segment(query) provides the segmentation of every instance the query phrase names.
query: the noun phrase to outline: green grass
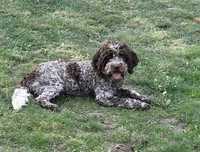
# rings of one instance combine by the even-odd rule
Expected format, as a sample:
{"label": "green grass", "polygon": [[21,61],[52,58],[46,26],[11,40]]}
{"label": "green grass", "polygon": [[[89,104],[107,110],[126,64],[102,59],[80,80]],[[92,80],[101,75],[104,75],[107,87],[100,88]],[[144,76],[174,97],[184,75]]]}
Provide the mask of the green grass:
{"label": "green grass", "polygon": [[[200,18],[200,0],[194,0],[133,0],[111,0],[95,0],[91,1],[87,0],[0,0],[0,7],[0,151],[11,152],[65,151],[70,152],[106,152],[111,145],[117,143],[133,144],[138,152],[200,152],[200,147],[200,57],[200,24],[193,19]],[[137,67],[134,74],[129,76],[127,83],[143,93],[153,97],[154,103],[150,111],[139,111],[116,108],[108,108],[99,106],[90,98],[58,98],[61,109],[61,112],[51,112],[31,103],[28,107],[17,113],[11,110],[11,97],[13,90],[26,73],[30,72],[37,63],[60,58],[67,59],[90,59],[101,42],[109,37],[127,42],[137,53],[140,59],[140,63]],[[180,127],[181,123],[185,127]]]}

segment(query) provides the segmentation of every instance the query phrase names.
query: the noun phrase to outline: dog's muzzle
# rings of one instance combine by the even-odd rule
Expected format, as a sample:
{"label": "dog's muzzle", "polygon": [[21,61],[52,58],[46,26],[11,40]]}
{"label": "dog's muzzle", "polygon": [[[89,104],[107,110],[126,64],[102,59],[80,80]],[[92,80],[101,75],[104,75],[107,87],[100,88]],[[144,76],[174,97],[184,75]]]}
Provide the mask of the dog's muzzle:
{"label": "dog's muzzle", "polygon": [[115,65],[117,64],[113,65],[112,66],[112,72],[111,73],[112,77],[111,75],[112,79],[112,80],[119,81],[123,79],[124,79],[125,71],[126,70],[124,66],[122,65],[124,64],[119,63],[121,64]]}

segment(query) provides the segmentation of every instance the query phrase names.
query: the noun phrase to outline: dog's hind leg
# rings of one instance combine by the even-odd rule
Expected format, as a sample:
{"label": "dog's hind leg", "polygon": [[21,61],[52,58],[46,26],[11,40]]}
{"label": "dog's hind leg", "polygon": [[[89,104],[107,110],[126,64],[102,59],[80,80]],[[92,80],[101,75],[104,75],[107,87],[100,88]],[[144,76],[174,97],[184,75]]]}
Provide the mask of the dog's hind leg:
{"label": "dog's hind leg", "polygon": [[52,110],[56,110],[54,109],[58,108],[58,105],[53,103],[51,103],[52,98],[53,99],[60,94],[63,90],[63,86],[61,85],[56,85],[54,86],[45,86],[42,92],[36,99],[36,103],[40,104],[42,107],[47,108]]}

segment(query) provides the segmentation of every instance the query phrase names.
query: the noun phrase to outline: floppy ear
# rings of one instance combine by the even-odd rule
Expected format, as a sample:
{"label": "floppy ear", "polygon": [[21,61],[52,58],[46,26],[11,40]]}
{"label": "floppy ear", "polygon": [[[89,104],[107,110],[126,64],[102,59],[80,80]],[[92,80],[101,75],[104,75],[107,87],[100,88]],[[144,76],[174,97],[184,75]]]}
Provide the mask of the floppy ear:
{"label": "floppy ear", "polygon": [[119,55],[124,59],[128,66],[128,73],[132,74],[133,72],[133,68],[138,64],[139,60],[135,52],[130,48],[129,48],[127,44],[123,43],[121,43],[119,47]]}
{"label": "floppy ear", "polygon": [[105,75],[103,74],[104,68],[106,64],[109,60],[110,59],[113,57],[113,53],[109,46],[109,42],[105,41],[107,42],[103,43],[99,49],[93,57],[92,61],[92,65],[94,69],[98,74],[98,75],[102,77]]}
{"label": "floppy ear", "polygon": [[92,61],[92,65],[95,71],[97,71],[99,68],[99,64],[98,64],[100,56],[101,49],[99,49],[93,57]]}

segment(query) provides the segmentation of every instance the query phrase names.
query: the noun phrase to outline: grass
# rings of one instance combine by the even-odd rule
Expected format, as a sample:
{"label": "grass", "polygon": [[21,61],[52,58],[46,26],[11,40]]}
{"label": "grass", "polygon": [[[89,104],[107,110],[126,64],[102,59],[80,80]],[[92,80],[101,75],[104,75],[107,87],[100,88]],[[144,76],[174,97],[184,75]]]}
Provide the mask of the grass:
{"label": "grass", "polygon": [[[0,0],[0,7],[0,151],[11,152],[65,151],[70,152],[106,152],[112,144],[119,143],[132,144],[138,152],[196,152],[200,151],[200,75],[200,7],[200,0],[151,0],[147,1],[143,0],[125,0],[121,1],[115,0],[92,0]],[[72,58],[83,59],[90,59],[101,42],[109,38],[122,40],[128,43],[139,54],[140,62],[134,74],[129,76],[127,83],[144,93],[153,97],[154,103],[150,111],[139,111],[114,108],[107,108],[96,105],[93,98],[60,98],[61,111],[56,113],[43,109],[32,103],[26,108],[19,112],[11,111],[11,97],[13,90],[26,73],[30,72],[34,66],[41,62],[61,58],[68,59]]]}

